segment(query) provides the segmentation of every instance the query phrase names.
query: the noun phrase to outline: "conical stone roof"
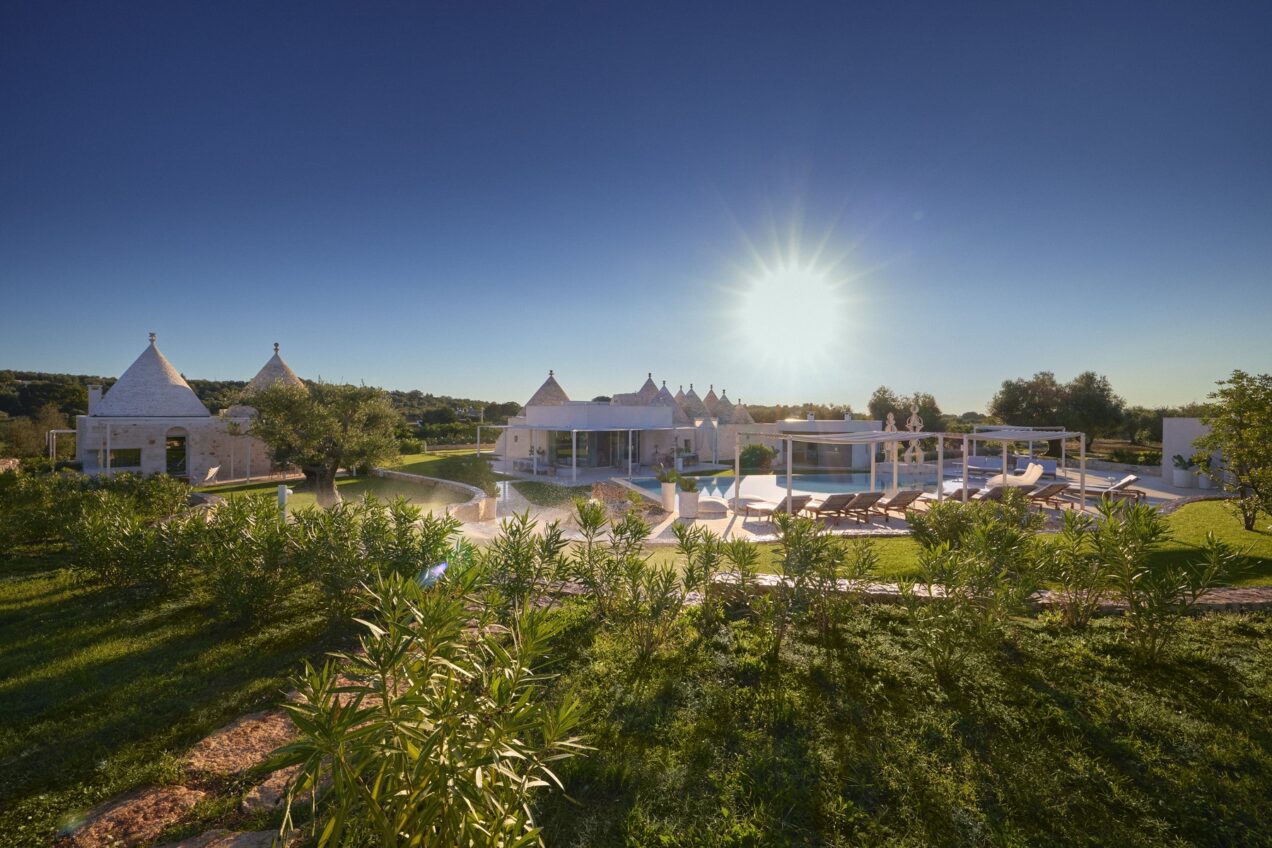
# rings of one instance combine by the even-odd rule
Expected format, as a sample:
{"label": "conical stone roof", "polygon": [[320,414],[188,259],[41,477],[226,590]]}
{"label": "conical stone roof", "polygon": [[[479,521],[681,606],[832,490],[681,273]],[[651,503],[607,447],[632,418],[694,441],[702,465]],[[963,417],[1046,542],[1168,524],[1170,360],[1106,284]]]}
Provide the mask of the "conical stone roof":
{"label": "conical stone roof", "polygon": [[727,392],[723,390],[714,410],[718,425],[732,424],[735,410],[735,405],[727,398]]}
{"label": "conical stone roof", "polygon": [[211,413],[177,371],[158,349],[152,332],[149,345],[95,406],[93,417],[210,417]]}
{"label": "conical stone roof", "polygon": [[678,390],[674,397],[674,398],[678,404],[683,404],[685,397],[685,393],[683,389],[683,385],[681,385]]}
{"label": "conical stone roof", "polygon": [[642,404],[650,404],[659,393],[659,389],[652,379],[652,372],[650,372],[645,382],[636,393]]}
{"label": "conical stone roof", "polygon": [[695,391],[691,383],[690,388],[681,404],[682,407],[689,418],[694,420],[711,416],[702,401]]}
{"label": "conical stone roof", "polygon": [[714,391],[713,383],[709,388],[707,395],[703,397],[702,401],[704,406],[713,417],[716,413],[716,407],[718,402],[718,398]]}
{"label": "conical stone roof", "polygon": [[243,396],[249,396],[276,384],[303,386],[303,382],[286,363],[279,354],[279,345],[275,342],[273,355],[244,389]]}
{"label": "conical stone roof", "polygon": [[670,406],[673,410],[673,426],[692,426],[693,423],[688,416],[667,389],[664,381],[663,385],[652,401],[652,405],[663,406]]}
{"label": "conical stone roof", "polygon": [[541,406],[562,405],[570,402],[568,396],[555,379],[554,372],[550,369],[548,377],[526,404],[526,406]]}
{"label": "conical stone roof", "polygon": [[753,425],[755,422],[745,405],[740,400],[735,406],[731,418],[731,423],[738,425]]}

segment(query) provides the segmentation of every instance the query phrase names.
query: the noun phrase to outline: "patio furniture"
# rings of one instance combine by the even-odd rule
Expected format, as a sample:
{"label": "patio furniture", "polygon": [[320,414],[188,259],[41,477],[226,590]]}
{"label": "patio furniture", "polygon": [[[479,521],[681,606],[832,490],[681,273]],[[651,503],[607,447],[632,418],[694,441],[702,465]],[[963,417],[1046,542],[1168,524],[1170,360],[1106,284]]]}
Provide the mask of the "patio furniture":
{"label": "patio furniture", "polygon": [[221,465],[216,465],[207,470],[202,481],[195,484],[196,487],[207,486],[214,484],[219,473]]}
{"label": "patio furniture", "polygon": [[899,490],[890,497],[877,503],[874,507],[875,512],[883,516],[886,523],[890,523],[890,513],[898,511],[903,518],[906,510],[917,502],[924,495],[923,490]]}
{"label": "patio furniture", "polygon": [[995,485],[989,487],[975,497],[974,500],[985,502],[989,501],[998,502],[1003,501],[1005,494],[1013,486],[1003,485]]}
{"label": "patio furniture", "polygon": [[1018,475],[1012,474],[999,474],[989,478],[986,482],[986,486],[992,488],[997,486],[1032,487],[1037,484],[1043,473],[1043,468],[1041,464],[1031,462],[1023,473]]}
{"label": "patio furniture", "polygon": [[867,523],[873,508],[883,498],[884,492],[866,492],[859,494],[847,505],[843,509],[842,514],[846,517],[855,517],[859,523]]}
{"label": "patio furniture", "polygon": [[806,508],[813,497],[808,495],[797,495],[784,498],[777,503],[762,501],[749,501],[741,505],[743,509],[744,519],[749,517],[753,514],[759,517],[771,518],[775,514],[797,514]]}
{"label": "patio furniture", "polygon": [[[961,487],[957,487],[943,493],[946,500],[955,500],[962,501],[964,498],[964,489]],[[970,502],[980,491],[980,487],[966,487],[966,497]]]}
{"label": "patio furniture", "polygon": [[1063,502],[1060,496],[1071,487],[1068,482],[1059,482],[1045,485],[1028,495],[1030,503],[1038,505],[1040,509],[1048,505],[1059,510],[1062,506]]}
{"label": "patio furniture", "polygon": [[1048,459],[1020,457],[1016,459],[1015,470],[1019,472],[1027,471],[1029,464],[1040,464],[1043,468],[1043,476],[1052,478],[1056,478],[1058,465],[1057,461],[1053,459]]}
{"label": "patio furniture", "polygon": [[843,515],[843,510],[857,498],[857,493],[839,493],[830,495],[823,499],[810,502],[805,510],[816,517],[834,516],[838,517]]}
{"label": "patio furniture", "polygon": [[1139,489],[1131,488],[1131,485],[1139,479],[1137,475],[1129,474],[1107,487],[1096,488],[1088,487],[1085,496],[1100,499],[1107,497],[1113,499],[1133,499],[1136,503],[1148,497],[1148,493]]}

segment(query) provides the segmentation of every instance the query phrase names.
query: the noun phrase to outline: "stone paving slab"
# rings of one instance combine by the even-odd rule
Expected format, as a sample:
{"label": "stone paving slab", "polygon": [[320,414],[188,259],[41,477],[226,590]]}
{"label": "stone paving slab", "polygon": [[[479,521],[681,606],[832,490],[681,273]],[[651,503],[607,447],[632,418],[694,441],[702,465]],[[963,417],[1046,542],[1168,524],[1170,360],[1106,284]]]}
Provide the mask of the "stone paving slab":
{"label": "stone paving slab", "polygon": [[126,848],[155,840],[165,829],[179,821],[200,801],[207,797],[207,792],[182,786],[166,786],[150,788],[98,806],[87,814],[85,822],[67,837],[55,843],[59,848],[100,848],[104,846]]}
{"label": "stone paving slab", "polygon": [[268,710],[248,714],[209,735],[192,747],[182,759],[182,764],[193,771],[221,775],[236,774],[264,762],[275,749],[292,741],[296,735],[295,727],[287,713],[281,710]]}

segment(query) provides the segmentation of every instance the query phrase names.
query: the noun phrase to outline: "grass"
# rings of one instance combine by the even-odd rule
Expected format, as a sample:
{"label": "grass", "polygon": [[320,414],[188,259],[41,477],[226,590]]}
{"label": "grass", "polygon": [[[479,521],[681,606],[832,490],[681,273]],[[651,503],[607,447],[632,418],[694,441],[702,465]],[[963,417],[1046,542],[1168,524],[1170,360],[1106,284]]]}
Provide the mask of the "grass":
{"label": "grass", "polygon": [[[370,494],[383,500],[391,500],[400,496],[426,509],[434,509],[467,499],[463,492],[417,483],[369,476],[365,477],[341,479],[337,481],[337,487],[343,499],[350,500],[361,498],[365,494]],[[278,482],[267,482],[234,484],[204,488],[199,491],[225,496],[248,493],[273,495],[277,493]],[[316,505],[315,496],[302,480],[287,483],[294,493],[288,500],[289,511]]]}
{"label": "grass", "polygon": [[384,466],[400,471],[459,482],[481,488],[491,495],[497,494],[496,482],[510,478],[492,471],[488,458],[476,456],[472,451],[443,451],[424,454],[404,454]]}
{"label": "grass", "polygon": [[318,657],[340,639],[341,631],[328,630],[327,617],[311,604],[284,603],[265,627],[252,631],[219,622],[197,596],[147,602],[125,594],[85,586],[70,576],[63,553],[0,558],[0,828],[5,846],[46,846],[57,830],[100,802],[136,787],[172,782],[179,774],[175,757],[198,739],[244,713],[278,701],[302,657]]}
{"label": "grass", "polygon": [[562,641],[570,646],[559,688],[577,690],[591,708],[585,730],[593,751],[560,767],[566,791],[542,798],[537,814],[548,844],[562,846],[968,846],[1195,846],[1268,845],[1272,819],[1272,726],[1264,718],[1272,708],[1272,620],[1265,616],[1211,616],[1185,622],[1179,645],[1159,667],[1142,667],[1128,654],[1120,619],[1103,619],[1084,633],[1070,633],[1033,620],[1013,623],[1004,642],[976,647],[963,674],[940,680],[926,665],[900,608],[868,607],[852,611],[827,651],[812,628],[797,629],[775,671],[764,659],[766,628],[742,615],[702,637],[687,623],[653,661],[638,662],[623,627],[599,630],[583,615]]}
{"label": "grass", "polygon": [[537,481],[520,481],[510,484],[531,503],[542,507],[568,506],[577,498],[581,497],[586,498],[591,497],[592,489],[590,485],[571,486],[555,484]]}

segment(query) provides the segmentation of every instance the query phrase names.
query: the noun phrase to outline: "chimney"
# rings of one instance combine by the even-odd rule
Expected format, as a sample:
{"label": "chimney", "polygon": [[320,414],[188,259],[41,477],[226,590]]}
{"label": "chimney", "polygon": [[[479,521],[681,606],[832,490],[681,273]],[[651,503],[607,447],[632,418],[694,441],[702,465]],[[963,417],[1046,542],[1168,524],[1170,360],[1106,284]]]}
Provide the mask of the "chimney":
{"label": "chimney", "polygon": [[815,413],[811,412],[809,412],[807,416],[807,420],[810,421],[815,421]]}
{"label": "chimney", "polygon": [[852,413],[848,412],[845,412],[843,416],[844,421],[848,421],[852,420]]}
{"label": "chimney", "polygon": [[102,386],[99,384],[91,384],[87,387],[88,395],[88,414],[92,415],[96,407],[101,400],[102,396]]}

